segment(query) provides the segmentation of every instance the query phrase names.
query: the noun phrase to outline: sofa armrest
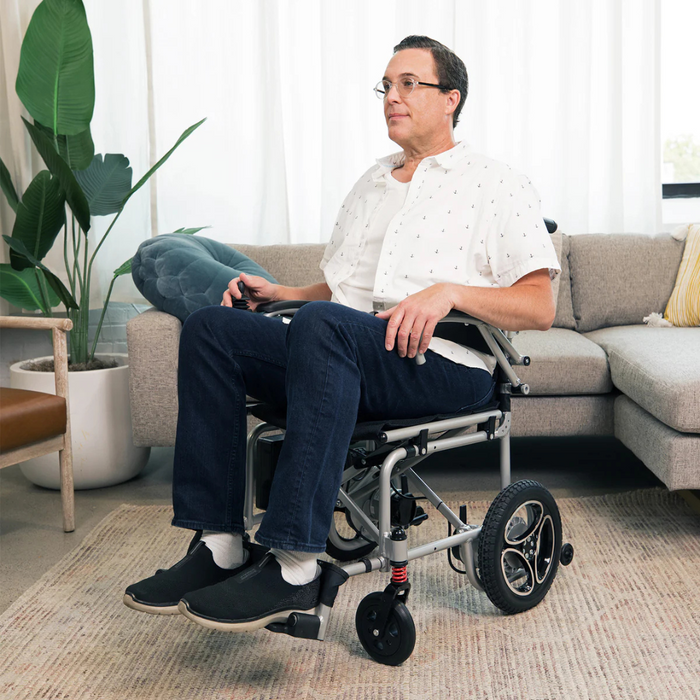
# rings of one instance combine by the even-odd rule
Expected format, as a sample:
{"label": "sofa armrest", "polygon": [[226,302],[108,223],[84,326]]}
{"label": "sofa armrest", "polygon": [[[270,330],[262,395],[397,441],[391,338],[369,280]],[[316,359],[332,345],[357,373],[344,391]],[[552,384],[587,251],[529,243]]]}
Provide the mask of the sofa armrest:
{"label": "sofa armrest", "polygon": [[178,410],[177,387],[177,376],[179,341],[182,324],[175,316],[152,309],[129,320],[126,327],[130,370],[130,395],[134,444],[138,446],[174,446]]}

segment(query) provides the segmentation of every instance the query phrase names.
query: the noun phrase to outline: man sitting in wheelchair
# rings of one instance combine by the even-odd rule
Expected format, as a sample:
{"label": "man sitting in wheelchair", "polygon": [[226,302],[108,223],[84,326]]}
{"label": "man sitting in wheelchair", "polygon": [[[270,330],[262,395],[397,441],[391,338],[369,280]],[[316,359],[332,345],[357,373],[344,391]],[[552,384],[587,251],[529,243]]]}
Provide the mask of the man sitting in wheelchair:
{"label": "man sitting in wheelchair", "polygon": [[[406,582],[406,561],[424,553],[407,553],[399,509],[374,517],[370,506],[351,505],[350,489],[367,474],[358,460],[348,472],[349,452],[358,423],[391,420],[393,425],[410,425],[411,418],[457,416],[440,427],[461,436],[479,418],[485,440],[508,435],[510,406],[482,414],[498,394],[497,382],[518,382],[507,361],[519,357],[500,330],[549,329],[556,313],[550,281],[560,268],[541,213],[539,197],[528,178],[454,140],[453,130],[467,97],[468,79],[464,63],[449,49],[428,37],[410,36],[398,45],[374,92],[382,102],[389,135],[403,150],[379,161],[362,175],[343,202],[321,265],[326,282],[297,289],[273,284],[260,277],[242,274],[231,281],[220,305],[200,309],[190,316],[182,329],[178,375],[179,407],[173,483],[174,526],[197,531],[184,558],[170,568],[126,588],[125,605],[154,615],[182,613],[195,622],[214,629],[242,631],[265,627],[290,633],[299,616],[333,604],[322,587],[326,569],[346,576],[377,569],[392,570],[395,591],[385,614],[379,598],[357,615],[369,624],[365,646],[379,661],[383,654],[385,630]],[[492,566],[507,573],[503,583],[489,583],[486,562],[469,576],[508,612],[517,612],[520,598],[533,595],[559,561],[562,525],[545,525],[555,506],[524,488],[517,516],[511,513]],[[277,410],[285,431],[264,517],[252,518],[251,485],[246,483],[246,394]],[[396,478],[432,493],[407,466],[397,477],[399,461],[427,455],[427,430],[399,440],[400,453],[384,473],[381,497],[374,474],[375,508],[400,498]],[[348,550],[360,556],[378,546],[379,556],[343,568],[318,564],[317,555],[327,550],[336,507],[343,508],[362,548]],[[486,347],[464,346],[439,334],[436,324],[457,311],[479,320]],[[439,545],[469,565],[474,531],[436,499],[456,534]],[[271,302],[306,301],[292,306],[293,320],[261,313]],[[406,644],[384,663],[398,663],[406,657]],[[244,533],[261,520],[254,545]],[[322,639],[317,624],[312,633],[297,634]],[[374,629],[378,609],[385,627]],[[508,376],[497,381],[499,361]],[[538,563],[536,550],[548,549]],[[404,520],[416,520],[415,507]]]}

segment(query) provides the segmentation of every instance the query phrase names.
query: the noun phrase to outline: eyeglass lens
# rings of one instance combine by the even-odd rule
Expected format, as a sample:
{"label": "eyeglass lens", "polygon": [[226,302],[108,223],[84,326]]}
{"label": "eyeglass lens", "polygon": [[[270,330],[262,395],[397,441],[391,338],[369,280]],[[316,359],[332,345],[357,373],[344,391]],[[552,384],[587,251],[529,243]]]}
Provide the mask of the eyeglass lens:
{"label": "eyeglass lens", "polygon": [[392,85],[396,85],[399,95],[404,98],[410,95],[414,89],[417,82],[410,78],[403,78],[394,84],[388,81],[380,81],[374,89],[375,93],[379,99],[383,99],[387,96],[391,89]]}

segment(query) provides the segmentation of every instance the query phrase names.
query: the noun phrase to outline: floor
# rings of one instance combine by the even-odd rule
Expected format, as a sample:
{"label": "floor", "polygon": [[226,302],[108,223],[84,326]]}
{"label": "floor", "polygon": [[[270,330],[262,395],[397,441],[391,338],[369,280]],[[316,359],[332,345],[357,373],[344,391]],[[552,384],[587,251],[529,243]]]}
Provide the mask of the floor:
{"label": "floor", "polygon": [[[60,499],[57,492],[35,486],[24,478],[18,465],[0,470],[0,614],[4,611],[63,556],[74,548],[104,517],[121,504],[170,504],[173,448],[154,448],[147,466],[139,476],[124,484],[103,489],[76,492],[76,530],[72,533],[62,532]],[[519,438],[512,441],[512,479],[533,478],[544,484],[556,498],[593,495],[661,486],[661,482],[628,450],[613,437],[568,437],[564,438]],[[493,499],[499,489],[498,462],[498,444],[487,443],[432,456],[417,470],[437,493],[462,492],[465,501]]]}

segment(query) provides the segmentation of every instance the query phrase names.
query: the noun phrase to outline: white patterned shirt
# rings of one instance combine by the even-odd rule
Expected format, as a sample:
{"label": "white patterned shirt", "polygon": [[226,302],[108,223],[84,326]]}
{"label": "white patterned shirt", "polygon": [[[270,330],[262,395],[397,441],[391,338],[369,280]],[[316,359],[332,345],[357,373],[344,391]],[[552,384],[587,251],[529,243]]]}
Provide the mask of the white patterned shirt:
{"label": "white patterned shirt", "polygon": [[[389,221],[379,255],[371,298],[372,309],[379,310],[391,308],[405,298],[437,283],[451,283],[483,287],[508,287],[525,275],[547,267],[552,278],[560,269],[554,248],[541,215],[538,194],[526,176],[517,173],[504,164],[475,152],[462,141],[450,150],[422,160],[412,177],[404,203]],[[320,265],[335,301],[353,307],[344,290],[361,263],[368,244],[370,228],[374,219],[380,215],[387,198],[387,178],[393,169],[403,163],[405,155],[401,152],[381,159],[361,177],[343,203]],[[444,339],[432,338],[429,349],[461,364],[493,371],[493,364],[475,352]]]}

